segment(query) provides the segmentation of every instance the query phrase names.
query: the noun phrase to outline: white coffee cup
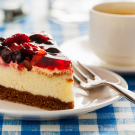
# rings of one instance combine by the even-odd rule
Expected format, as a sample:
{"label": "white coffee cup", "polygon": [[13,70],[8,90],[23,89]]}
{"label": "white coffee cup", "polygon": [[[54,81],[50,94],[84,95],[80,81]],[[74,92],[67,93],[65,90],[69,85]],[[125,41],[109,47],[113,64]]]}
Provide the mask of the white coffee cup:
{"label": "white coffee cup", "polygon": [[90,12],[90,46],[97,56],[106,61],[111,63],[128,65],[131,64],[135,64],[135,2],[115,2],[111,3],[104,3],[94,6]]}

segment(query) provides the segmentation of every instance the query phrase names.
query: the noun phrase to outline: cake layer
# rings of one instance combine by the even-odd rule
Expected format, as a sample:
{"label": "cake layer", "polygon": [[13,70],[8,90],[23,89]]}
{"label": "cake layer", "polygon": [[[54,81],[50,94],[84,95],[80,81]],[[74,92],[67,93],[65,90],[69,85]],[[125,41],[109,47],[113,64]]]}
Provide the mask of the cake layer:
{"label": "cake layer", "polygon": [[69,109],[73,109],[74,105],[74,102],[70,102],[66,103],[67,102],[62,102],[62,101],[56,98],[50,97],[51,96],[46,97],[39,95],[34,95],[28,92],[19,91],[11,88],[7,88],[3,86],[0,85],[0,99],[10,101],[24,104],[33,106],[44,109],[53,110],[58,110]]}
{"label": "cake layer", "polygon": [[73,93],[72,88],[73,80],[72,75],[64,74],[58,75],[58,74],[51,76],[53,77],[48,77],[47,75],[43,74],[39,74],[38,72],[34,71],[27,71],[27,69],[20,71],[12,67],[8,67],[0,65],[0,85],[20,91],[26,91],[34,95],[41,95],[47,97],[51,97],[56,98],[62,101],[63,102],[72,102],[74,101],[73,97]]}

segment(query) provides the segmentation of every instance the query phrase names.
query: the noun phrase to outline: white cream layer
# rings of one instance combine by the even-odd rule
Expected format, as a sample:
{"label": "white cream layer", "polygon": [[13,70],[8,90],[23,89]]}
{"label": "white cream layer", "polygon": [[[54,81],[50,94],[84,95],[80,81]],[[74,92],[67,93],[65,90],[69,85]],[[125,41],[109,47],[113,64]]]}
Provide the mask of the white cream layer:
{"label": "white cream layer", "polygon": [[53,77],[48,77],[47,75],[43,74],[39,74],[38,72],[34,71],[27,71],[26,69],[22,71],[20,71],[12,67],[10,67],[0,66],[0,85],[2,85],[6,87],[8,87],[21,91],[26,91],[31,93],[35,95],[49,96],[60,99],[61,101],[66,102],[70,102],[74,100],[73,97],[73,93],[72,89],[73,81],[67,81],[68,79],[72,79],[72,75],[67,74],[55,75],[51,76]]}

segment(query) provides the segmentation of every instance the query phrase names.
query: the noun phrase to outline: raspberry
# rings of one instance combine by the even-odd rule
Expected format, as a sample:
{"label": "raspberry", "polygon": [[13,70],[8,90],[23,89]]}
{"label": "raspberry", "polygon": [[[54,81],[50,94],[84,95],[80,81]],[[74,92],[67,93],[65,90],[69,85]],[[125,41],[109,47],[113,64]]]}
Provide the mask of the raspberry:
{"label": "raspberry", "polygon": [[13,35],[5,40],[3,43],[3,45],[5,45],[9,46],[13,43],[21,44],[22,43],[26,42],[30,42],[30,40],[28,36],[24,34],[16,34],[14,35]]}
{"label": "raspberry", "polygon": [[22,45],[23,49],[21,49],[25,51],[23,52],[26,52],[32,55],[37,54],[35,53],[39,52],[40,48],[30,43],[23,43]]}
{"label": "raspberry", "polygon": [[18,43],[12,43],[10,47],[8,47],[12,50],[21,50],[23,47],[22,46],[17,44]]}

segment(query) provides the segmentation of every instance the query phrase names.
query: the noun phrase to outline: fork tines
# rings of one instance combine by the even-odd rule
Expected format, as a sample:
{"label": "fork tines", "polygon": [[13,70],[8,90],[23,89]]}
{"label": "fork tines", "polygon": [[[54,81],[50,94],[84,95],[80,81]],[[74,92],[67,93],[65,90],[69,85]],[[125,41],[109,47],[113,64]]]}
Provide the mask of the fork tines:
{"label": "fork tines", "polygon": [[[87,82],[91,82],[93,80],[97,79],[101,79],[99,76],[94,73],[91,69],[86,66],[82,65],[81,63],[77,61],[78,64],[85,70],[89,73],[89,76],[85,74],[84,73],[79,67],[80,66],[76,66],[78,65],[73,62],[72,63],[72,64],[74,68],[86,81]],[[82,81],[74,71],[74,75],[73,75],[75,79],[78,83],[81,83]]]}

